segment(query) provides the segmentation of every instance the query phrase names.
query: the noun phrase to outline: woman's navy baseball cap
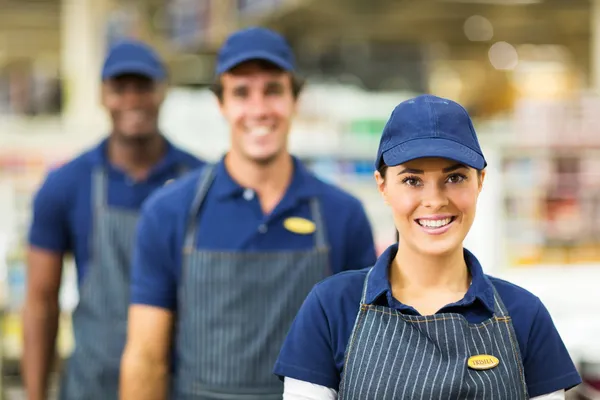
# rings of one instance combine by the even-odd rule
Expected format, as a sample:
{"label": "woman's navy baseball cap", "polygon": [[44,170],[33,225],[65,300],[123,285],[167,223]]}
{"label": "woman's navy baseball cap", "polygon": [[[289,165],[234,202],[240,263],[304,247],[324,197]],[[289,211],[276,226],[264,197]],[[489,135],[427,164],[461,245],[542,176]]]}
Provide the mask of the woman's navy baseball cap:
{"label": "woman's navy baseball cap", "polygon": [[395,166],[418,158],[435,157],[449,159],[463,164],[478,170],[484,169],[487,165],[481,149],[470,117],[465,109],[456,102],[443,98],[431,95],[422,95],[403,102],[396,106],[384,128],[380,142],[375,167],[378,168],[384,163],[389,166]]}

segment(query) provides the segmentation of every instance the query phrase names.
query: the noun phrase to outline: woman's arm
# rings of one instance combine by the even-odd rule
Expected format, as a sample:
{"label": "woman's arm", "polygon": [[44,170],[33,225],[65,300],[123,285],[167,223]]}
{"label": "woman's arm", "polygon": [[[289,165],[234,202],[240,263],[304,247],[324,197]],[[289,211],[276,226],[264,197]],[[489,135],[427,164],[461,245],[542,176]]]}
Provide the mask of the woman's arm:
{"label": "woman's arm", "polygon": [[541,301],[537,299],[537,310],[531,324],[523,357],[524,372],[529,393],[532,398],[543,396],[562,390],[567,391],[581,383],[581,379],[567,349],[558,332],[548,311]]}
{"label": "woman's arm", "polygon": [[322,284],[322,282],[313,288],[298,313],[281,348],[279,356],[274,367],[274,374],[283,379],[294,379],[336,389],[339,387],[340,373],[336,362],[334,346],[329,322],[334,318],[326,316],[318,291]]}
{"label": "woman's arm", "polygon": [[530,400],[565,400],[565,392],[564,390],[560,390],[549,394],[543,395],[536,397],[535,397]]}

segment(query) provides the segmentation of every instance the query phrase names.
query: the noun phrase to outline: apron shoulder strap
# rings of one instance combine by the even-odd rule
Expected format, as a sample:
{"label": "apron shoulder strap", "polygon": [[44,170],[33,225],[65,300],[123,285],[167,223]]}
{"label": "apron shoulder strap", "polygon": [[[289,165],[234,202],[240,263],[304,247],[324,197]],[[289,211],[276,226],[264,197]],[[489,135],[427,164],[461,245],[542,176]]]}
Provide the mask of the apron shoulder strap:
{"label": "apron shoulder strap", "polygon": [[361,298],[361,306],[365,304],[366,304],[366,294],[367,292],[369,279],[372,271],[374,267],[370,267],[365,278],[364,285],[363,283],[363,288]]}
{"label": "apron shoulder strap", "polygon": [[107,185],[108,187],[107,178],[108,180],[107,173],[104,167],[99,166],[92,169],[92,194],[91,198],[93,210],[96,210],[100,208],[105,206],[107,202]]}
{"label": "apron shoulder strap", "polygon": [[320,200],[316,197],[312,197],[310,200],[310,208],[311,216],[315,225],[315,234],[314,238],[316,247],[321,248],[327,247],[326,229],[320,204]]}
{"label": "apron shoulder strap", "polygon": [[494,312],[497,318],[498,317],[506,317],[510,316],[497,290],[491,281],[487,277],[483,277],[489,285],[493,288],[494,296],[495,309]]}
{"label": "apron shoulder strap", "polygon": [[186,231],[184,245],[184,251],[188,252],[193,249],[194,241],[196,230],[196,218],[199,212],[203,202],[214,179],[215,175],[215,168],[213,164],[206,164],[203,168],[199,178],[196,193],[192,202],[189,212],[186,225]]}

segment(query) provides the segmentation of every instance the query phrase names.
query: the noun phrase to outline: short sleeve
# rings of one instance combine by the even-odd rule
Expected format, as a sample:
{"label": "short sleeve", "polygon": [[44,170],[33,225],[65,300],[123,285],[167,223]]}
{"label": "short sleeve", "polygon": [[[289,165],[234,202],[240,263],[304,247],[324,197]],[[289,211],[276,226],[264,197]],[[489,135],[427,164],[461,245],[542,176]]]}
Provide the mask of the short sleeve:
{"label": "short sleeve", "polygon": [[548,311],[538,298],[538,310],[534,319],[527,344],[527,351],[524,358],[525,377],[530,397],[534,397],[555,392],[563,389],[567,390],[581,383],[581,379]]}
{"label": "short sleeve", "polygon": [[282,379],[286,377],[338,390],[340,376],[335,363],[331,341],[331,336],[327,318],[315,287],[305,301],[297,315],[285,340],[273,372]]}
{"label": "short sleeve", "polygon": [[148,305],[172,310],[176,309],[176,293],[177,287],[176,262],[173,256],[174,252],[172,248],[174,231],[172,223],[172,217],[164,212],[152,202],[148,201],[142,208],[140,219],[137,227],[136,242],[133,254],[131,281],[131,303],[136,304]]}
{"label": "short sleeve", "polygon": [[57,252],[66,252],[70,250],[70,234],[68,220],[68,214],[69,206],[67,203],[68,195],[65,191],[64,185],[56,171],[52,171],[46,177],[44,181],[34,196],[32,207],[32,218],[28,235],[29,245],[47,250]]}
{"label": "short sleeve", "polygon": [[344,270],[353,270],[362,269],[374,265],[377,259],[373,234],[371,225],[364,209],[361,203],[357,201],[357,205],[355,211],[351,215],[348,225],[346,240],[345,244],[346,252],[343,267]]}

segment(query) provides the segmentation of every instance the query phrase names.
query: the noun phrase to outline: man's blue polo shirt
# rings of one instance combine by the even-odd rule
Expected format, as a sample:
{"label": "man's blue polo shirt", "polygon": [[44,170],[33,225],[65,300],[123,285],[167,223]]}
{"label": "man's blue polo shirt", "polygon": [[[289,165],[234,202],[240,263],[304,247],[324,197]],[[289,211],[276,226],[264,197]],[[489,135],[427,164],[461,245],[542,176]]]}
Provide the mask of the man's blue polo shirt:
{"label": "man's blue polo shirt", "polygon": [[152,170],[146,180],[135,182],[121,170],[109,164],[107,156],[108,139],[104,139],[101,143],[58,168],[49,172],[33,199],[33,212],[29,235],[29,244],[34,247],[60,253],[73,253],[77,268],[79,284],[85,275],[90,257],[90,243],[92,228],[92,172],[97,168],[106,167],[108,181],[107,188],[108,193],[107,205],[134,210],[139,210],[142,204],[151,193],[164,185],[167,180],[176,178],[183,172],[190,171],[205,164],[199,159],[167,142],[168,148],[164,157]]}
{"label": "man's blue polo shirt", "polygon": [[[309,200],[314,197],[319,200],[330,251],[330,265],[333,273],[360,268],[373,264],[376,259],[372,230],[362,205],[358,199],[335,187],[321,181],[306,169],[298,160],[294,159],[294,171],[292,180],[284,196],[273,212],[268,215],[263,214],[258,198],[252,190],[242,187],[231,178],[222,160],[215,165],[215,178],[206,197],[201,211],[196,218],[197,228],[196,246],[202,249],[253,252],[280,250],[293,251],[315,247],[314,234],[302,235],[284,229],[283,221],[291,216],[311,219]],[[138,228],[137,244],[134,253],[132,280],[132,302],[175,310],[177,297],[177,289],[181,273],[183,241],[190,207],[198,187],[201,171],[196,171],[156,192],[145,204]]]}
{"label": "man's blue polo shirt", "polygon": [[[538,298],[524,289],[505,281],[485,275],[476,257],[465,250],[465,259],[472,275],[472,283],[463,299],[441,309],[438,313],[450,312],[462,314],[470,323],[480,323],[492,317],[494,309],[494,286],[503,301],[512,320],[522,356],[529,395],[534,397],[573,387],[582,381],[559,335],[547,310]],[[349,271],[327,279],[315,286],[297,316],[285,341],[274,370],[275,374],[316,384],[338,390],[347,346],[358,312],[364,283],[369,268],[358,271]],[[388,276],[389,266],[397,251],[397,245],[392,245],[380,256],[370,276],[366,303],[390,307],[410,315],[419,315],[415,309],[401,303],[393,298]]]}

